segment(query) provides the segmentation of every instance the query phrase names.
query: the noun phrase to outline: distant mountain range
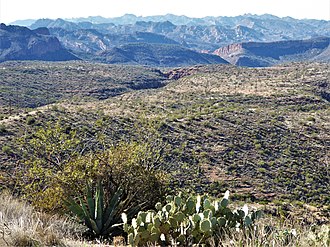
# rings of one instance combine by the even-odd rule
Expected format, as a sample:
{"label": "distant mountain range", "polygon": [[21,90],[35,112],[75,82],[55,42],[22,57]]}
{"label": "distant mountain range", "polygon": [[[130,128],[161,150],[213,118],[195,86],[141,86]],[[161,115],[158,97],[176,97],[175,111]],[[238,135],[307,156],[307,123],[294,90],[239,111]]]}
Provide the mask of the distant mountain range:
{"label": "distant mountain range", "polygon": [[170,66],[179,66],[203,63],[223,63],[224,61],[206,53],[220,56],[234,64],[245,66],[267,66],[281,62],[306,60],[329,61],[329,53],[330,21],[320,20],[299,20],[288,17],[282,18],[271,15],[245,15],[234,17],[217,17],[191,18],[184,16],[167,15],[161,16],[139,17],[130,14],[115,18],[91,17],[66,20],[60,19],[53,20],[47,19],[18,21],[13,24],[28,25],[30,29],[48,28],[50,34],[56,37],[66,49],[82,59],[101,61],[109,63],[135,63],[147,65]]}
{"label": "distant mountain range", "polygon": [[78,58],[63,48],[59,41],[56,37],[50,35],[48,28],[40,28],[33,31],[25,27],[15,26],[7,26],[3,24],[0,24],[0,62],[10,60],[34,60],[57,61],[78,60]]}

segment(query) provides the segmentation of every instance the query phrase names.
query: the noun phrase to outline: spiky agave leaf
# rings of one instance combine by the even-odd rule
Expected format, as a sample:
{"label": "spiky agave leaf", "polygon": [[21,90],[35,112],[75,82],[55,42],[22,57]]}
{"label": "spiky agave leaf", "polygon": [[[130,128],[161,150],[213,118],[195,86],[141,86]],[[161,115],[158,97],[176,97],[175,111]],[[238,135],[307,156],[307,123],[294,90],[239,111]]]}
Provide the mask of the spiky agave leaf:
{"label": "spiky agave leaf", "polygon": [[104,213],[103,231],[104,234],[108,234],[110,233],[112,228],[111,226],[116,223],[119,222],[113,218],[118,214],[119,211],[123,211],[122,210],[120,203],[122,198],[123,190],[122,188],[118,188],[110,200],[110,201],[105,209]]}
{"label": "spiky agave leaf", "polygon": [[84,221],[85,216],[84,212],[81,207],[72,197],[68,197],[64,202],[67,207],[68,208],[70,212],[74,213],[80,220]]}
{"label": "spiky agave leaf", "polygon": [[[78,198],[79,203],[72,198],[68,198],[66,201],[68,208],[71,212],[79,217],[93,233],[96,237],[99,236],[107,236],[119,226],[124,224],[121,221],[121,213],[125,211],[125,209],[130,201],[130,198],[125,198],[123,188],[118,188],[116,192],[112,196],[107,203],[105,198],[103,186],[101,181],[98,181],[95,189],[95,193],[93,196],[93,191],[90,185],[87,185],[85,199]],[[132,218],[141,208],[138,206],[129,209],[126,212],[128,218]]]}
{"label": "spiky agave leaf", "polygon": [[94,218],[96,222],[98,229],[102,229],[103,227],[103,219],[104,201],[104,194],[102,185],[100,179],[97,184],[96,190],[95,201],[95,211]]}
{"label": "spiky agave leaf", "polygon": [[84,221],[85,219],[85,224],[87,225],[89,229],[93,230],[96,235],[98,235],[100,234],[100,230],[94,218],[90,216],[87,208],[84,203],[83,203],[81,199],[79,199],[82,211],[83,211],[85,216]]}
{"label": "spiky agave leaf", "polygon": [[95,213],[95,203],[92,190],[90,185],[88,184],[87,183],[86,190],[86,199],[88,206],[90,218],[91,216],[92,218]]}
{"label": "spiky agave leaf", "polygon": [[69,210],[74,214],[82,221],[84,222],[89,229],[93,231],[97,234],[98,230],[94,220],[93,219],[89,213],[87,209],[81,199],[81,198],[78,199],[80,203],[79,205],[72,197],[70,197],[66,199],[65,203]]}

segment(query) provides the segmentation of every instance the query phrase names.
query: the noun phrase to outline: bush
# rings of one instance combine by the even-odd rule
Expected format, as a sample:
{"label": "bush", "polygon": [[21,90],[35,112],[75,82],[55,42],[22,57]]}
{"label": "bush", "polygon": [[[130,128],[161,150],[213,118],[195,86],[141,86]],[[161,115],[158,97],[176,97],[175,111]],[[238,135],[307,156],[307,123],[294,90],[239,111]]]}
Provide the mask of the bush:
{"label": "bush", "polygon": [[134,196],[133,204],[137,205],[144,202],[144,208],[151,207],[155,203],[162,198],[167,187],[167,176],[161,171],[156,169],[154,164],[160,157],[153,158],[160,153],[149,143],[145,142],[143,143],[123,141],[101,150],[89,150],[85,151],[87,145],[75,131],[59,123],[54,126],[40,129],[34,133],[32,137],[21,140],[21,156],[24,161],[19,169],[21,173],[18,180],[20,192],[35,206],[49,211],[58,210],[64,210],[64,200],[69,196],[80,195],[84,193],[84,189],[88,181],[101,179],[104,185],[105,193],[110,195],[114,193],[118,187],[122,187],[127,193]]}
{"label": "bush", "polygon": [[8,133],[8,132],[7,128],[3,125],[0,125],[0,135],[4,135]]}
{"label": "bush", "polygon": [[60,179],[63,188],[70,194],[80,193],[83,191],[77,191],[77,184],[80,184],[79,188],[84,188],[84,184],[86,180],[95,180],[102,179],[106,194],[112,195],[120,186],[130,195],[134,197],[133,204],[137,205],[144,204],[144,208],[151,207],[158,201],[163,198],[167,187],[168,176],[161,172],[149,167],[144,166],[146,152],[144,144],[121,142],[104,151],[99,152],[78,157],[66,164]]}
{"label": "bush", "polygon": [[133,144],[121,143],[106,151],[97,153],[78,156],[65,163],[60,167],[52,166],[46,167],[41,163],[36,162],[27,166],[22,186],[22,191],[25,195],[35,206],[48,210],[63,209],[63,202],[68,195],[78,195],[83,193],[83,189],[86,185],[86,181],[101,179],[104,182],[105,194],[111,194],[120,186],[124,188],[129,194],[134,196],[135,199],[134,204],[140,204],[145,201],[145,207],[149,206],[162,198],[166,187],[167,177],[160,172],[151,169],[147,169],[141,165],[140,161],[143,152],[138,144]]}
{"label": "bush", "polygon": [[9,146],[6,145],[2,147],[2,152],[8,155],[12,154],[13,152],[12,148]]}
{"label": "bush", "polygon": [[36,120],[34,117],[30,116],[28,116],[26,120],[26,122],[28,125],[32,125],[35,124]]}

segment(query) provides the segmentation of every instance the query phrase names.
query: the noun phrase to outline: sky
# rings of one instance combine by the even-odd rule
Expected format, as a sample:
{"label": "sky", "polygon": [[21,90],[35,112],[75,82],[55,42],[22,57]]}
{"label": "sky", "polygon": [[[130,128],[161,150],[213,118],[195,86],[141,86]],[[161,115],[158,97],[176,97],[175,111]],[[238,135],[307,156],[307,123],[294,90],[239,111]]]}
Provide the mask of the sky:
{"label": "sky", "polygon": [[299,19],[317,19],[330,20],[330,0],[55,0],[0,0],[0,22],[8,24],[16,20],[30,19],[49,18],[53,19],[60,18],[86,17],[91,16],[116,17],[126,14],[134,14],[138,16],[144,16],[169,14],[184,15],[191,17],[220,16],[234,16],[246,14],[272,14],[280,17],[284,17],[288,16]]}

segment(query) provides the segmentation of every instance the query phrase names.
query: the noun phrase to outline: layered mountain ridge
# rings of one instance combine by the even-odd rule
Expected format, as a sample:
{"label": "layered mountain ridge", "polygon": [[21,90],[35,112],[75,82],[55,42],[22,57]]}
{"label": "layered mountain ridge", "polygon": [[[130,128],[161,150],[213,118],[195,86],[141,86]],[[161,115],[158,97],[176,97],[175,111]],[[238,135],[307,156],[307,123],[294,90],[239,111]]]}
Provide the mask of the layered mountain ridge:
{"label": "layered mountain ridge", "polygon": [[[326,50],[330,35],[330,21],[320,20],[299,20],[288,17],[282,18],[271,15],[245,15],[233,17],[216,17],[194,18],[183,16],[169,15],[160,16],[138,17],[134,15],[125,15],[117,18],[91,17],[66,20],[62,19],[40,19],[31,24],[31,20],[18,22],[15,24],[30,24],[30,29],[48,28],[49,32],[59,40],[65,48],[84,60],[100,61],[110,63],[116,63],[120,62],[146,65],[167,66],[178,66],[199,64],[205,53],[219,56],[233,64],[245,66],[270,66],[281,62],[296,61],[329,61],[329,54]],[[180,54],[184,56],[191,56],[191,52],[195,52],[194,59],[186,59],[182,57],[175,59],[166,59],[173,54]],[[214,63],[223,62],[223,60],[208,56],[208,63]],[[180,45],[180,50],[189,49],[189,53],[175,52]],[[129,48],[129,56],[124,55],[124,50]],[[314,48],[313,42],[320,45]],[[158,55],[152,54],[155,49]],[[175,50],[169,50],[170,46]],[[137,50],[132,50],[133,46]],[[230,50],[230,55],[226,50]]]}
{"label": "layered mountain ridge", "polygon": [[161,16],[139,17],[132,15],[126,15],[116,18],[97,18],[93,17],[68,20],[59,19],[55,20],[47,19],[42,19],[38,20],[30,26],[33,29],[40,27],[57,28],[73,31],[84,29],[93,29],[103,34],[121,35],[126,34],[131,34],[137,32],[149,32],[162,35],[174,40],[179,43],[191,48],[199,50],[214,50],[220,47],[235,43],[255,41],[256,42],[268,42],[284,40],[289,40],[308,39],[321,36],[330,36],[330,22],[322,20],[299,20],[291,18],[281,18],[270,15],[246,15],[234,17],[217,17],[191,18],[183,16],[167,15]]}

